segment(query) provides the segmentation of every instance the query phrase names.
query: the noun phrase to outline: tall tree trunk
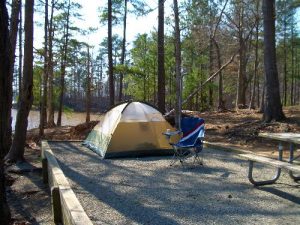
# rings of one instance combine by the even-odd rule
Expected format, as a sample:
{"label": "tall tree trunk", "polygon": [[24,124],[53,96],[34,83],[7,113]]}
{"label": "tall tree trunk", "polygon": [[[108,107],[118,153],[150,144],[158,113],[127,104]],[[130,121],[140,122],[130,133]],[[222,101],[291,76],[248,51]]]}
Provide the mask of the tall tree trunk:
{"label": "tall tree trunk", "polygon": [[217,55],[218,70],[220,71],[218,75],[219,79],[218,96],[218,111],[222,111],[226,110],[225,103],[223,97],[223,75],[221,70],[220,70],[222,66],[221,55],[220,48],[218,43],[215,38],[213,38],[213,42],[215,46]]}
{"label": "tall tree trunk", "polygon": [[10,48],[9,34],[8,25],[8,14],[6,6],[6,0],[0,2],[0,64],[0,106],[1,104],[0,111],[0,224],[9,224],[10,218],[10,212],[9,208],[7,204],[6,195],[5,185],[4,164],[3,158],[7,151],[9,147],[7,139],[12,137],[7,137],[7,133],[11,125],[10,121],[11,121],[10,117],[11,109],[10,107],[11,101],[9,93],[9,85],[11,85],[11,78],[9,77],[10,71],[10,58],[6,56],[10,54],[11,49]]}
{"label": "tall tree trunk", "polygon": [[[3,99],[3,103],[0,104],[2,108],[4,114],[1,113],[1,117],[3,116],[4,121],[6,121],[3,128],[3,140],[0,139],[1,144],[3,148],[3,154],[7,154],[11,146],[12,142],[11,138],[12,134],[11,121],[12,96],[13,90],[12,86],[14,69],[15,55],[16,46],[17,40],[18,28],[19,20],[20,6],[21,4],[19,0],[14,0],[12,3],[12,7],[10,25],[9,38],[8,53],[5,57],[9,57],[9,69],[8,74],[6,74],[6,78],[4,79],[7,83],[6,84],[2,83],[1,89],[5,92],[2,96],[7,96]],[[3,71],[4,75],[6,73],[5,69]],[[1,34],[2,36],[2,31]]]}
{"label": "tall tree trunk", "polygon": [[[283,42],[284,58],[284,66],[283,83],[283,105],[286,106],[287,104],[287,48],[286,44],[287,34],[286,28],[287,30],[287,19],[285,14],[284,16],[284,38]],[[286,10],[286,7],[283,9]]]}
{"label": "tall tree trunk", "polygon": [[115,93],[113,68],[113,61],[112,50],[113,52],[112,45],[112,0],[108,0],[108,61],[109,85],[109,100],[110,106],[112,106],[114,105]]}
{"label": "tall tree trunk", "polygon": [[157,54],[158,54],[157,59],[158,66],[157,69],[158,76],[157,83],[157,101],[158,108],[161,112],[165,112],[165,70],[164,63],[165,59],[164,52],[164,0],[159,0],[158,3],[158,30],[157,49],[158,49]]}
{"label": "tall tree trunk", "polygon": [[18,95],[20,95],[22,87],[22,61],[23,57],[22,40],[22,30],[23,32],[22,25],[22,1],[19,2],[21,2],[20,6],[19,21],[20,25],[19,26],[19,56],[18,79]]}
{"label": "tall tree trunk", "polygon": [[294,73],[295,75],[294,62],[295,62],[294,59],[294,26],[292,23],[291,32],[291,56],[292,60],[291,65],[291,80],[290,97],[290,104],[293,105],[294,105],[295,101],[294,103],[294,83],[295,77]]}
{"label": "tall tree trunk", "polygon": [[[121,64],[124,65],[125,65],[126,46],[126,34],[127,16],[127,4],[128,0],[124,0],[124,10],[123,27],[123,34],[122,47],[121,60]],[[122,101],[123,95],[123,80],[124,74],[123,70],[120,74],[119,94],[119,101]]]}
{"label": "tall tree trunk", "polygon": [[45,12],[44,31],[44,69],[42,79],[42,86],[43,86],[42,90],[42,94],[41,111],[40,118],[39,133],[41,137],[44,135],[44,127],[47,123],[47,107],[46,109],[47,103],[47,98],[48,92],[47,94],[48,72],[48,24],[49,20],[48,15],[48,0],[45,0]]}
{"label": "tall tree trunk", "polygon": [[33,24],[34,4],[34,0],[26,0],[25,5],[25,21],[24,28],[25,32],[24,55],[24,64],[23,73],[22,92],[20,98],[20,106],[18,110],[14,137],[11,148],[5,159],[9,161],[22,161],[24,158],[24,150],[26,139],[27,128],[28,122],[28,116],[32,105],[33,99],[33,91],[32,93],[33,85]]}
{"label": "tall tree trunk", "polygon": [[69,1],[68,3],[67,16],[66,26],[65,31],[66,29],[65,35],[65,39],[63,49],[63,62],[61,71],[60,86],[59,106],[58,113],[57,122],[57,126],[61,126],[62,117],[63,105],[64,94],[65,84],[65,77],[67,61],[67,57],[69,37],[69,29],[70,13],[70,9],[71,5],[70,0]]}
{"label": "tall tree trunk", "polygon": [[[12,46],[10,57],[11,57],[10,62],[11,60],[10,77],[13,78],[14,74],[15,59],[15,55],[17,44],[17,38],[19,29],[18,28],[20,20],[19,18],[21,17],[21,0],[13,0],[12,3],[11,15],[10,24],[10,36],[11,48]],[[10,133],[7,135],[11,136],[12,132],[10,129]],[[9,139],[10,141],[12,140],[10,139]],[[21,66],[20,64],[19,67]]]}
{"label": "tall tree trunk", "polygon": [[239,63],[238,80],[237,99],[237,100],[236,104],[237,108],[244,108],[246,105],[246,44],[242,36],[242,34],[240,34],[239,42],[240,46],[239,55]]}
{"label": "tall tree trunk", "polygon": [[86,123],[90,122],[90,113],[91,97],[91,80],[90,65],[91,61],[90,59],[90,55],[89,46],[87,46],[88,53],[87,66],[87,73],[86,96]]}
{"label": "tall tree trunk", "polygon": [[282,108],[280,97],[278,74],[276,62],[275,32],[275,0],[263,0],[263,6],[262,6],[264,22],[264,61],[266,84],[266,95],[264,111],[263,117],[264,121],[269,122],[273,120],[279,121],[285,118]]}
{"label": "tall tree trunk", "polygon": [[[249,109],[254,109],[255,107],[255,105],[256,89],[258,93],[259,91],[259,87],[258,70],[259,60],[258,56],[259,32],[259,21],[260,23],[259,10],[260,0],[257,0],[256,5],[256,10],[257,16],[256,14],[255,39],[255,55],[254,70],[253,87],[252,91],[249,105]],[[257,105],[259,105],[259,101],[258,100]]]}
{"label": "tall tree trunk", "polygon": [[13,0],[12,3],[12,7],[10,23],[10,40],[12,49],[11,51],[10,58],[11,56],[10,62],[11,60],[11,66],[10,71],[11,75],[9,76],[13,77],[14,69],[15,55],[17,40],[18,29],[19,21],[20,21],[19,18],[21,6],[21,0]]}
{"label": "tall tree trunk", "polygon": [[181,67],[181,47],[180,30],[179,23],[180,25],[178,8],[178,4],[177,0],[173,0],[174,9],[175,25],[175,55],[176,67],[175,71],[176,75],[176,89],[175,118],[175,124],[178,129],[180,129],[181,114],[182,100],[182,86]]}
{"label": "tall tree trunk", "polygon": [[[213,72],[213,66],[214,68],[213,59],[213,42],[212,37],[210,37],[209,44],[209,74],[212,74]],[[213,106],[213,101],[214,103],[213,96],[213,80],[211,80],[210,82],[209,80],[208,93],[208,99],[209,97],[208,101],[209,107],[212,108]]]}
{"label": "tall tree trunk", "polygon": [[[245,108],[246,104],[246,93],[247,85],[246,68],[247,60],[246,56],[247,46],[247,38],[245,38],[245,12],[244,5],[245,3],[238,1],[238,6],[237,4],[238,10],[238,14],[239,19],[238,24],[238,31],[239,51],[239,65],[238,76],[237,93],[236,108]],[[249,32],[248,37],[249,38],[251,32]]]}
{"label": "tall tree trunk", "polygon": [[55,5],[54,0],[52,0],[51,3],[51,11],[49,23],[49,27],[48,34],[49,32],[48,39],[49,43],[48,56],[48,102],[47,100],[48,119],[47,123],[48,127],[53,127],[55,126],[54,117],[54,105],[53,82],[54,77],[53,64],[53,39],[54,37],[53,20],[54,9]]}

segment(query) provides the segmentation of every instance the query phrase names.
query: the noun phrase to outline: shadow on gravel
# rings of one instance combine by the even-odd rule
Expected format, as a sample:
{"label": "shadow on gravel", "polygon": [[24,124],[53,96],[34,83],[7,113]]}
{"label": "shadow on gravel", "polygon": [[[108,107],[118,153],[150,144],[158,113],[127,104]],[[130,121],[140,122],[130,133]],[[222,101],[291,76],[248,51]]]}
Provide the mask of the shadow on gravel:
{"label": "shadow on gravel", "polygon": [[[62,167],[64,171],[69,171],[66,173],[73,173],[75,176],[77,178],[72,180],[77,183],[80,187],[82,189],[88,192],[99,200],[105,203],[113,208],[122,214],[126,217],[138,223],[145,224],[151,224],[151,218],[155,218],[155,220],[159,220],[163,224],[179,224],[171,218],[168,218],[159,214],[159,211],[148,207],[143,206],[142,204],[135,199],[131,197],[129,193],[125,194],[118,193],[113,190],[113,185],[106,182],[97,182],[96,190],[94,181],[93,183],[93,178],[82,175],[84,174],[79,173],[67,166],[61,161],[58,162]],[[147,216],[146,222],[140,214],[133,210],[133,208],[137,208],[142,211],[144,215],[148,215]],[[123,183],[124,187],[127,185]]]}
{"label": "shadow on gravel", "polygon": [[[294,203],[300,205],[300,197],[293,195],[290,194],[286,192],[284,192],[278,189],[271,187],[258,187],[257,189],[267,192],[268,192],[277,196],[284,199]],[[294,188],[297,188],[295,185]]]}
{"label": "shadow on gravel", "polygon": [[[171,157],[154,157],[139,159],[102,160],[97,155],[84,147],[72,143],[62,144],[56,144],[52,146],[54,152],[63,152],[63,155],[56,157],[65,174],[74,184],[74,191],[78,193],[82,199],[83,206],[93,221],[107,223],[109,218],[105,222],[104,215],[108,210],[101,207],[111,207],[126,218],[126,223],[151,224],[199,224],[201,220],[203,224],[224,223],[225,217],[228,224],[240,224],[249,222],[249,217],[262,218],[280,218],[288,213],[298,219],[299,209],[288,212],[270,206],[274,204],[273,194],[277,195],[296,204],[300,203],[300,197],[271,188],[255,189],[247,182],[246,173],[246,163],[235,155],[218,151],[206,152],[204,160],[205,166],[191,169],[179,166],[173,167],[167,166]],[[73,158],[67,161],[67,156],[73,154]],[[261,190],[272,194],[261,194]],[[91,199],[97,199],[92,204]],[[283,205],[288,202],[280,201]],[[88,195],[93,196],[89,199]]]}

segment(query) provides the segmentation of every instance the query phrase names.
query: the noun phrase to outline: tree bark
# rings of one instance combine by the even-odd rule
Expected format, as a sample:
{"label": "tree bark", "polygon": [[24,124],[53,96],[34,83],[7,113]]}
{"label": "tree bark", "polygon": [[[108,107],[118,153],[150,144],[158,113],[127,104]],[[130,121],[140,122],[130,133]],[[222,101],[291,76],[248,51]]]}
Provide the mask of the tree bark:
{"label": "tree bark", "polygon": [[[209,74],[212,74],[213,72],[213,42],[212,37],[210,37],[209,44]],[[209,81],[210,84],[208,88],[209,89],[208,92],[208,97],[209,107],[212,108],[213,106],[213,101],[214,103],[213,96],[213,79]]]}
{"label": "tree bark", "polygon": [[11,100],[8,92],[11,79],[9,76],[10,68],[10,58],[6,56],[10,55],[10,46],[8,24],[8,14],[6,6],[6,0],[0,2],[0,64],[0,106],[1,104],[0,111],[0,224],[9,224],[10,216],[10,212],[9,208],[7,204],[5,187],[4,164],[3,158],[7,151],[8,145],[7,138],[12,138],[7,136],[7,132],[11,123],[9,122],[11,121],[10,117],[11,107],[10,109]]}
{"label": "tree bark", "polygon": [[[123,34],[122,47],[121,60],[121,64],[124,65],[125,65],[126,46],[126,35],[127,17],[127,4],[128,0],[124,0],[124,10],[123,27]],[[123,96],[123,83],[124,73],[123,70],[120,74],[119,94],[119,99],[118,99],[121,103]]]}
{"label": "tree bark", "polygon": [[165,113],[165,70],[164,63],[165,59],[164,52],[164,0],[159,0],[158,3],[158,30],[157,49],[158,49],[157,54],[158,54],[157,59],[158,66],[157,69],[158,76],[157,83],[157,100],[158,108],[161,112]]}
{"label": "tree bark", "polygon": [[64,45],[63,46],[63,62],[61,71],[60,86],[59,106],[58,113],[57,122],[57,126],[61,126],[62,116],[63,107],[63,103],[65,87],[65,78],[67,62],[68,45],[69,39],[69,30],[70,14],[70,10],[71,4],[70,0],[68,2],[67,15],[66,28]]}
{"label": "tree bark", "polygon": [[47,103],[47,98],[48,92],[47,94],[48,88],[47,89],[48,77],[48,24],[49,20],[48,15],[48,0],[45,0],[45,12],[44,31],[44,69],[42,79],[42,86],[43,86],[42,90],[42,94],[41,111],[40,118],[39,133],[42,138],[44,134],[44,127],[47,123],[47,107],[46,109]]}
{"label": "tree bark", "polygon": [[[287,40],[287,35],[286,31],[287,27],[287,19],[285,14],[284,16],[284,37],[283,41],[284,65],[283,83],[283,105],[286,106],[287,104],[287,48],[286,44]],[[283,10],[286,10],[286,6],[285,9]]]}
{"label": "tree bark", "polygon": [[20,0],[21,3],[19,17],[19,24],[20,22],[19,29],[19,56],[18,79],[18,94],[20,95],[22,87],[22,61],[23,57],[22,40],[22,22],[22,1]]}
{"label": "tree bark", "polygon": [[90,122],[90,113],[91,97],[91,80],[90,65],[91,61],[90,63],[90,55],[89,46],[87,46],[87,47],[88,52],[87,50],[88,55],[87,62],[87,73],[86,96],[86,123]]}
{"label": "tree bark", "polygon": [[222,67],[221,54],[219,45],[215,38],[213,38],[213,42],[215,46],[217,55],[217,59],[219,74],[218,72],[219,79],[218,96],[218,111],[222,111],[226,110],[225,103],[223,97],[223,75],[221,70],[219,69]]}
{"label": "tree bark", "polygon": [[[4,97],[2,101],[4,101],[0,105],[2,111],[0,116],[5,122],[2,123],[3,129],[3,137],[1,134],[0,144],[3,149],[3,154],[7,154],[11,146],[12,142],[11,138],[12,134],[11,121],[12,96],[13,89],[12,87],[14,67],[16,46],[18,29],[19,18],[20,8],[20,0],[14,0],[12,3],[12,8],[10,24],[9,39],[9,44],[7,44],[8,51],[6,57],[9,57],[8,66],[9,64],[9,69],[6,75],[4,75],[6,72],[5,68],[3,68],[3,76],[7,76],[3,80],[4,83],[1,82],[1,88],[3,92],[0,95]],[[7,11],[6,7],[2,9]],[[4,11],[2,15],[4,16]],[[0,71],[2,72],[2,68]],[[1,34],[2,36],[2,31]]]}
{"label": "tree bark", "polygon": [[177,0],[173,0],[174,9],[175,25],[175,57],[176,67],[175,71],[176,77],[176,94],[175,113],[175,123],[176,127],[180,130],[181,129],[180,124],[181,118],[182,90],[182,85],[181,66],[181,47],[180,30],[179,23],[180,25],[178,8],[178,4]]}
{"label": "tree bark", "polygon": [[112,0],[108,0],[108,60],[109,84],[109,99],[110,106],[112,106],[114,105],[115,97],[114,77],[113,68],[112,43]]}
{"label": "tree bark", "polygon": [[48,96],[47,106],[48,116],[47,126],[49,127],[53,127],[55,126],[54,117],[54,108],[53,89],[53,80],[54,76],[53,65],[53,39],[54,35],[53,22],[54,6],[55,6],[54,0],[52,0],[51,3],[51,13],[49,23],[49,27],[48,34],[49,32],[48,39],[49,43],[48,56]]}
{"label": "tree bark", "polygon": [[290,105],[295,105],[294,96],[294,91],[295,75],[295,71],[294,64],[295,66],[294,55],[294,44],[295,46],[294,41],[294,26],[292,23],[291,30],[291,56],[292,60],[291,65],[291,80],[290,97]]}
{"label": "tree bark", "polygon": [[265,70],[266,90],[266,94],[264,110],[263,118],[265,122],[269,122],[273,120],[279,121],[285,118],[282,108],[280,95],[278,75],[276,58],[275,35],[275,0],[263,0],[263,7],[262,5],[264,24],[264,64]]}
{"label": "tree bark", "polygon": [[[259,27],[260,21],[259,12],[260,0],[257,0],[256,5],[256,22],[255,29],[256,27],[255,34],[255,54],[254,71],[253,86],[250,99],[249,108],[250,109],[254,109],[255,107],[255,102],[256,90],[259,91],[259,87],[258,70],[259,60],[258,56],[259,32]],[[257,106],[259,106],[259,100],[257,103]]]}
{"label": "tree bark", "polygon": [[24,28],[25,32],[24,55],[23,81],[22,86],[22,93],[20,97],[20,106],[18,110],[14,137],[11,148],[5,159],[9,161],[20,161],[24,160],[24,150],[26,139],[27,128],[28,122],[28,116],[32,105],[33,99],[33,95],[32,91],[33,87],[33,24],[34,4],[34,0],[26,0],[25,5],[25,21]]}
{"label": "tree bark", "polygon": [[236,104],[237,108],[245,108],[246,104],[246,59],[246,44],[242,36],[242,34],[240,34],[239,43],[240,44],[239,51],[239,63],[238,80],[237,99],[237,100]]}
{"label": "tree bark", "polygon": [[[17,38],[19,29],[18,28],[21,16],[21,0],[13,0],[12,3],[11,15],[10,24],[10,41],[12,49],[11,50],[10,58],[11,63],[10,68],[10,76],[13,80],[15,61],[15,55],[17,42]],[[12,135],[12,131],[11,128],[7,136],[11,136]],[[9,140],[11,146],[11,137]],[[23,36],[21,35],[23,34],[19,33],[20,36]],[[22,64],[18,66],[21,67]],[[11,89],[11,93],[13,92]],[[22,56],[19,57],[22,58]],[[21,78],[18,79],[21,80]]]}

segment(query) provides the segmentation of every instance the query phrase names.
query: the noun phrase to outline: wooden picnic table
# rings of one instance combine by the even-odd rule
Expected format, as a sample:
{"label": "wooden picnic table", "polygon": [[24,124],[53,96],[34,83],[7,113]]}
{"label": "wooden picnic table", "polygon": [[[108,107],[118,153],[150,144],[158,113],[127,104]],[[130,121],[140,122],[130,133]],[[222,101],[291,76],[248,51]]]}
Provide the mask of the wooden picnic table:
{"label": "wooden picnic table", "polygon": [[[279,156],[278,158],[281,162],[282,158],[282,153],[283,147],[282,143],[284,142],[289,144],[289,158],[288,162],[292,164],[295,159],[299,158],[300,155],[296,157],[294,156],[295,148],[296,145],[300,145],[300,134],[292,133],[261,133],[257,136],[268,139],[280,141],[279,142],[278,148]],[[300,176],[295,176],[292,171],[289,171],[289,176],[290,174],[291,178],[295,180],[295,181],[300,180]]]}
{"label": "wooden picnic table", "polygon": [[[241,157],[248,159],[249,163],[248,178],[250,182],[256,186],[271,184],[274,184],[279,178],[281,174],[281,169],[286,169],[291,177],[294,181],[300,181],[300,176],[295,176],[292,172],[300,173],[300,166],[293,164],[294,160],[300,156],[294,157],[295,145],[300,145],[300,134],[290,133],[259,133],[259,137],[267,139],[275,140],[279,141],[278,152],[278,159],[273,159],[265,157],[252,154],[240,154]],[[266,180],[262,180],[258,181],[253,178],[253,174],[254,162],[258,162],[267,165],[277,167],[275,175],[272,179]],[[289,158],[288,162],[283,161],[283,142],[289,143]]]}

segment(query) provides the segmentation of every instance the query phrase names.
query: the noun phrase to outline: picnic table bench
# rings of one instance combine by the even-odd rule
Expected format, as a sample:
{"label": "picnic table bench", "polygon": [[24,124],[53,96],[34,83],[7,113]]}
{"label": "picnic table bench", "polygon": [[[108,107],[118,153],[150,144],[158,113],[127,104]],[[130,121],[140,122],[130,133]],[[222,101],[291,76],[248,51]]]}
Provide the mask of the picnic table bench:
{"label": "picnic table bench", "polygon": [[[240,154],[241,157],[247,159],[249,162],[248,178],[250,182],[256,186],[271,184],[275,183],[281,175],[281,169],[287,170],[291,178],[295,181],[300,180],[300,176],[296,176],[292,173],[300,173],[300,165],[293,164],[294,160],[300,156],[294,158],[295,145],[300,144],[300,134],[288,133],[262,133],[258,136],[266,139],[279,140],[278,153],[278,159],[273,159],[265,157],[252,154]],[[276,173],[272,179],[268,180],[257,181],[253,177],[253,172],[254,162],[258,162],[267,165],[272,166],[277,168]],[[289,143],[290,146],[289,151],[289,158],[288,162],[283,161],[282,154],[283,156],[283,142]]]}

